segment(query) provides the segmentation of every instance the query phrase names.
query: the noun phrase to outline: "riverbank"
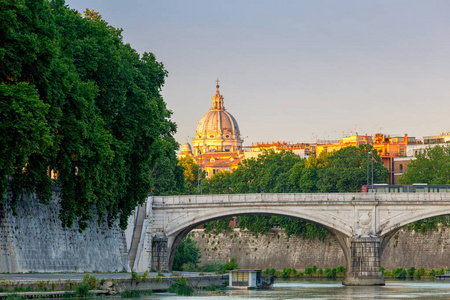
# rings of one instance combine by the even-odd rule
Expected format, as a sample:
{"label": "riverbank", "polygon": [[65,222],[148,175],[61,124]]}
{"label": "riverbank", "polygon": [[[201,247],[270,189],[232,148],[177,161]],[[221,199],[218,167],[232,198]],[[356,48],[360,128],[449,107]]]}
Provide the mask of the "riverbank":
{"label": "riverbank", "polygon": [[[281,270],[276,270],[273,268],[267,268],[263,270],[262,274],[266,276],[274,275],[277,278],[286,278],[305,279],[312,278],[316,279],[335,278],[345,278],[345,268],[341,266],[334,268],[327,268],[323,269],[316,266],[312,266],[304,269],[284,268]],[[417,269],[413,267],[406,269],[402,268],[388,269],[384,269],[382,266],[381,271],[385,279],[422,279],[434,279],[436,275],[443,275],[447,269],[442,268],[438,270],[421,268]]]}
{"label": "riverbank", "polygon": [[151,273],[147,272],[140,274],[134,273],[86,274],[63,273],[29,274],[2,274],[0,277],[0,298],[6,298],[13,295],[25,298],[46,298],[80,296],[99,295],[121,295],[125,297],[142,293],[167,291],[176,282],[185,282],[186,285],[196,289],[207,289],[212,287],[221,286],[228,281],[228,275],[185,273]]}

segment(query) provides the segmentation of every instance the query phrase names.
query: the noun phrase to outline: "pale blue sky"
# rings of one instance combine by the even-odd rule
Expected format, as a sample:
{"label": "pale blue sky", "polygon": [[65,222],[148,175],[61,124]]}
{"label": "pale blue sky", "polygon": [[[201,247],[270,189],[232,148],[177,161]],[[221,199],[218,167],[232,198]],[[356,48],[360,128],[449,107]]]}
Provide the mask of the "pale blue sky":
{"label": "pale blue sky", "polygon": [[372,134],[381,131],[387,134],[408,134],[419,138],[450,130],[450,1],[391,1],[317,1],[207,0],[203,1],[89,0],[65,0],[70,7],[82,11],[86,8],[97,10],[110,25],[123,29],[124,40],[140,53],[153,52],[169,72],[162,94],[173,114],[172,118],[178,125],[178,132],[175,137],[181,143],[194,136],[198,121],[210,108],[215,89],[215,81],[218,77],[226,109],[236,118],[247,146],[253,142],[272,141],[311,142],[317,139],[338,139],[353,132]]}

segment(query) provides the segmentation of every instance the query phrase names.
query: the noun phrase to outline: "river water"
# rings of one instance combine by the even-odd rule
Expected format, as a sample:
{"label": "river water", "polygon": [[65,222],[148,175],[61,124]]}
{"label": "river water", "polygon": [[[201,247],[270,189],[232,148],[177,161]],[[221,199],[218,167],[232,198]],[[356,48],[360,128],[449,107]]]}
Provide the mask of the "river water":
{"label": "river water", "polygon": [[158,299],[164,300],[173,299],[220,299],[224,300],[235,299],[292,299],[429,299],[450,299],[450,281],[426,281],[422,280],[412,281],[386,281],[386,286],[352,287],[343,286],[340,281],[312,280],[305,280],[303,281],[276,281],[272,290],[228,291],[216,293],[206,292],[199,292],[189,297],[184,297],[166,293],[158,294],[148,297],[142,297],[143,300]]}

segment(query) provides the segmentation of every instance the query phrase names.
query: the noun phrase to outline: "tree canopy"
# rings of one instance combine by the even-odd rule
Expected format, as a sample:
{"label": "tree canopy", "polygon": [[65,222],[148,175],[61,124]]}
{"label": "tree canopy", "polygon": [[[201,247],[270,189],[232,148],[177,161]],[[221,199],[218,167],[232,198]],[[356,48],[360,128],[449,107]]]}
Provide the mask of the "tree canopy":
{"label": "tree canopy", "polygon": [[[416,154],[416,159],[409,163],[406,170],[399,180],[400,184],[428,183],[426,184],[450,184],[450,145],[442,146],[436,145],[438,146],[431,147],[422,152]],[[446,226],[450,226],[450,216],[446,215],[421,220],[411,223],[407,227],[416,231],[424,234],[429,231],[437,229],[439,224]]]}
{"label": "tree canopy", "polygon": [[121,30],[108,25],[97,12],[86,9],[84,16],[65,5],[64,0],[12,0],[0,2],[0,117],[0,192],[3,196],[10,192],[13,207],[21,198],[23,189],[36,192],[42,203],[47,203],[51,196],[52,181],[49,176],[50,169],[58,175],[56,184],[62,186],[60,217],[64,226],[71,226],[75,220],[83,230],[87,225],[87,221],[99,214],[99,221],[106,213],[110,222],[119,217],[121,227],[125,227],[128,217],[138,204],[142,203],[153,187],[161,194],[182,193],[184,188],[174,152],[178,147],[172,136],[177,127],[170,120],[171,114],[160,94],[167,72],[152,53],[139,54],[122,40]]}
{"label": "tree canopy", "polygon": [[442,146],[436,145],[438,146],[431,147],[422,152],[416,154],[416,159],[409,163],[406,170],[399,180],[403,184],[425,183],[430,184],[450,184],[450,145]]}

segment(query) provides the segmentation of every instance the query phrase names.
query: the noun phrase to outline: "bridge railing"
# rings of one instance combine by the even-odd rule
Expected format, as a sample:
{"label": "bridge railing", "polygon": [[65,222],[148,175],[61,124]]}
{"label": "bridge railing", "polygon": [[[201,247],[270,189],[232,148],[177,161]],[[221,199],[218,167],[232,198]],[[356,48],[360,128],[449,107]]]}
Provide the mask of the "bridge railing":
{"label": "bridge railing", "polygon": [[424,202],[431,203],[435,202],[439,203],[446,202],[450,202],[450,193],[378,193],[374,194],[370,193],[260,193],[256,194],[226,194],[204,195],[159,196],[153,197],[152,201],[154,206],[179,205],[196,205],[219,204],[226,205],[227,203],[231,204],[242,203],[301,203],[305,204],[310,203],[323,203],[348,204],[352,202],[371,202],[376,201],[382,203],[397,202]]}

